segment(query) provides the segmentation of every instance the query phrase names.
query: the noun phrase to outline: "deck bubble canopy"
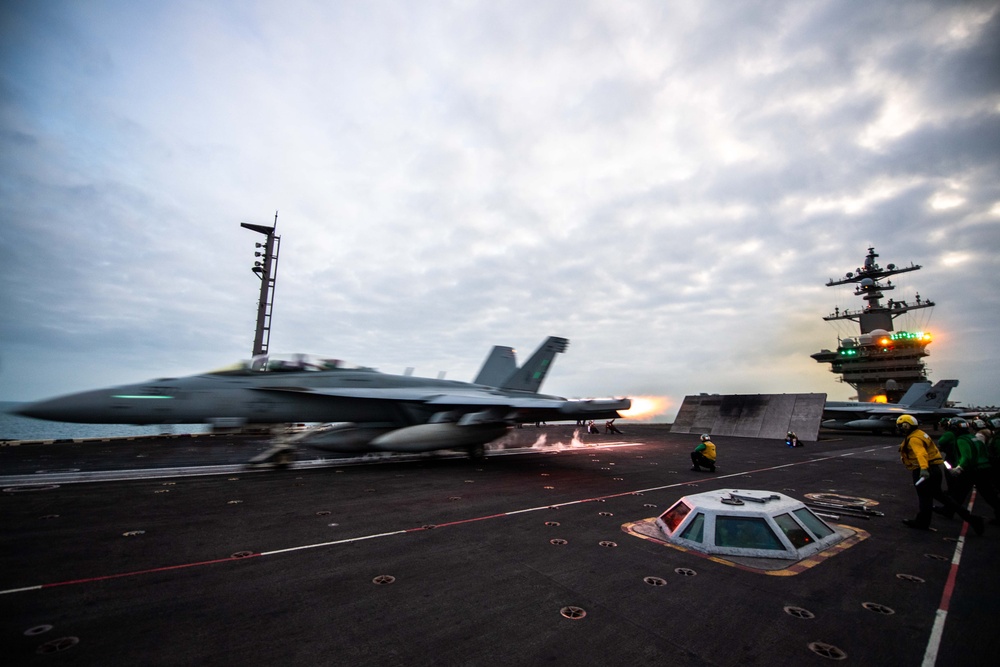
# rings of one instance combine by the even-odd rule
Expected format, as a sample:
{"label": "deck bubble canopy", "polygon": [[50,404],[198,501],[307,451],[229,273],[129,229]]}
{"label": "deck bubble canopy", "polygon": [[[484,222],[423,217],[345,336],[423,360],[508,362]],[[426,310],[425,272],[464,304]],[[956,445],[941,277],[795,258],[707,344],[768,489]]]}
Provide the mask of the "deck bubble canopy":
{"label": "deck bubble canopy", "polygon": [[843,540],[845,536],[833,529],[800,501],[780,493],[760,490],[717,490],[683,497],[657,518],[656,525],[670,543],[709,554],[799,560],[824,550]]}

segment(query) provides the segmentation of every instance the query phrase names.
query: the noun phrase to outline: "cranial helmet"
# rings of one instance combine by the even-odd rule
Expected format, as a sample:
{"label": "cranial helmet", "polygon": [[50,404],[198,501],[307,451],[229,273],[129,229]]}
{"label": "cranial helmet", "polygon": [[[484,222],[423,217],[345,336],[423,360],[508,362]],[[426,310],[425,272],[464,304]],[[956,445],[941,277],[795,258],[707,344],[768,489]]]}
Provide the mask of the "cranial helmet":
{"label": "cranial helmet", "polygon": [[956,431],[961,432],[969,432],[969,423],[965,419],[956,417],[950,420],[949,424],[949,428]]}
{"label": "cranial helmet", "polygon": [[980,430],[986,428],[986,426],[985,422],[981,419],[977,419],[973,420],[972,425],[976,428],[974,429]]}
{"label": "cranial helmet", "polygon": [[700,436],[700,440],[703,442],[707,442],[711,439],[709,434],[704,434]]}
{"label": "cranial helmet", "polygon": [[1000,418],[993,418],[989,420],[990,425],[995,429],[1000,429]]}
{"label": "cranial helmet", "polygon": [[905,424],[912,428],[918,425],[917,421],[912,415],[904,414],[897,418],[896,423],[897,426],[902,426]]}

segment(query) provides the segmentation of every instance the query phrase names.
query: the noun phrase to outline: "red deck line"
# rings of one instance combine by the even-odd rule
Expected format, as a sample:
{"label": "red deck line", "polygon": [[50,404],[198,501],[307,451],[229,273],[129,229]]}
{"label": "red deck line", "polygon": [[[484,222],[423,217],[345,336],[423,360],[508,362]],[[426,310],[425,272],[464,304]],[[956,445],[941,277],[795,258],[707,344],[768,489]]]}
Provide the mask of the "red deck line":
{"label": "red deck line", "polygon": [[[922,667],[933,667],[936,663],[951,600],[954,591],[962,553],[969,526],[968,522],[963,522],[945,585],[925,652]],[[976,489],[973,489],[966,509],[971,512],[976,499]]]}
{"label": "red deck line", "polygon": [[708,477],[703,479],[685,481],[639,490],[627,491],[579,500],[556,503],[524,509],[395,531],[378,535],[372,535],[275,550],[261,553],[254,553],[241,557],[231,557],[107,575],[0,590],[0,595],[72,585],[97,582],[168,571],[243,560],[258,557],[359,541],[375,538],[454,526],[551,508],[579,504],[640,493],[698,484],[702,482],[739,476],[833,459],[842,455],[831,455],[802,461]]}
{"label": "red deck line", "polygon": [[261,553],[253,553],[245,556],[233,557],[168,566],[115,574],[44,584],[37,588],[45,589],[62,586],[94,582],[161,572],[202,566],[226,562],[248,559],[261,556]]}

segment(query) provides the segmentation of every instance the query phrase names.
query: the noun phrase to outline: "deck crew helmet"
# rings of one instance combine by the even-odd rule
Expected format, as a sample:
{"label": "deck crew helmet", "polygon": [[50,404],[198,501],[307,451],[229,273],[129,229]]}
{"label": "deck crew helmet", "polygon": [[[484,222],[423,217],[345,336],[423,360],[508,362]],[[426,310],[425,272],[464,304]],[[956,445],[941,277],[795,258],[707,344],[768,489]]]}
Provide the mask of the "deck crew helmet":
{"label": "deck crew helmet", "polygon": [[700,437],[700,441],[705,442],[710,441],[711,438],[709,434],[702,434]]}
{"label": "deck crew helmet", "polygon": [[912,415],[904,414],[897,418],[896,423],[897,427],[906,429],[908,430],[917,427],[918,423],[916,419]]}
{"label": "deck crew helmet", "polygon": [[970,430],[968,421],[962,418],[957,417],[950,420],[949,425],[950,429],[956,432],[962,433],[966,433]]}

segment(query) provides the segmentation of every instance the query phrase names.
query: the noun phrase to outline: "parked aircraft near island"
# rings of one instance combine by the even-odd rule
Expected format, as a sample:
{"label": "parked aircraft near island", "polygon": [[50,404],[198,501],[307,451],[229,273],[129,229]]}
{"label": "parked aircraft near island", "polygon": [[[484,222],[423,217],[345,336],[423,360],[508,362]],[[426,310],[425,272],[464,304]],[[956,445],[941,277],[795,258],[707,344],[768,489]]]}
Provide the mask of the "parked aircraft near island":
{"label": "parked aircraft near island", "polygon": [[295,355],[289,361],[263,356],[217,371],[180,378],[167,378],[73,394],[29,404],[15,412],[40,419],[85,423],[132,424],[170,424],[203,423],[234,427],[247,424],[319,422],[324,423],[298,434],[269,454],[268,459],[285,456],[290,446],[301,445],[345,453],[384,452],[415,452],[462,448],[475,457],[482,457],[485,445],[503,435],[509,425],[526,422],[616,418],[632,404],[628,398],[572,400],[538,393],[556,355],[567,350],[568,339],[550,336],[521,367],[517,367],[513,348],[494,346],[473,383],[381,373],[371,368],[350,367],[337,360]]}
{"label": "parked aircraft near island", "polygon": [[924,422],[960,415],[962,411],[956,408],[948,408],[944,406],[952,389],[960,384],[958,380],[941,380],[932,387],[929,382],[914,383],[897,403],[827,402],[824,407],[822,426],[829,429],[866,430],[876,432],[895,430],[895,421],[901,414],[909,414]]}

